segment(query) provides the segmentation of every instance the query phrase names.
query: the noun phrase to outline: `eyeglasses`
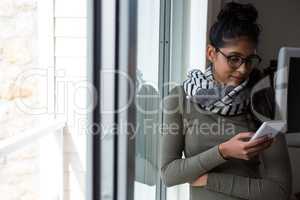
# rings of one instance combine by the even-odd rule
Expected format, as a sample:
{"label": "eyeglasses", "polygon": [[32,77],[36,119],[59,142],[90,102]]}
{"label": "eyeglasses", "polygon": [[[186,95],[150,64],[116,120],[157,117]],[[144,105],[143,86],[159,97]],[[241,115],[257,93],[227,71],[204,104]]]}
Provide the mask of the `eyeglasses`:
{"label": "eyeglasses", "polygon": [[220,52],[227,60],[228,64],[233,68],[237,69],[238,68],[244,63],[248,64],[249,67],[250,65],[252,69],[253,68],[257,66],[261,63],[262,59],[257,55],[255,54],[251,55],[246,58],[244,58],[238,55],[227,55],[222,52],[219,48],[216,48],[216,52]]}

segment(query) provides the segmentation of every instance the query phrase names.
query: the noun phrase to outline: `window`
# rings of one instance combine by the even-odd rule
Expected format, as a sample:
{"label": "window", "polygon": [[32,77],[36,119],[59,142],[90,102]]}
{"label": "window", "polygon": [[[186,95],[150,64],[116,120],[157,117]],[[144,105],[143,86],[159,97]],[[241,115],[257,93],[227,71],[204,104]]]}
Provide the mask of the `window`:
{"label": "window", "polygon": [[57,1],[53,0],[41,1],[34,0],[26,1],[13,1],[5,0],[0,2],[0,23],[3,30],[0,35],[0,63],[1,67],[0,116],[1,139],[0,143],[1,155],[1,177],[2,181],[0,195],[6,199],[18,199],[22,198],[35,199],[42,199],[46,197],[50,199],[85,199],[86,153],[86,123],[87,103],[86,52],[86,0],[61,0]]}
{"label": "window", "polygon": [[[184,80],[186,71],[194,67],[205,68],[206,31],[208,1],[200,2],[192,0],[187,1],[155,0],[135,1],[137,0],[111,1],[106,0],[99,3],[94,3],[94,13],[90,15],[90,30],[88,36],[94,37],[88,44],[89,50],[94,52],[90,58],[89,76],[95,87],[94,95],[98,96],[100,104],[89,117],[89,125],[94,126],[93,135],[88,138],[91,155],[89,157],[89,168],[92,172],[88,185],[90,197],[101,197],[105,199],[117,198],[138,199],[189,199],[187,185],[173,187],[167,189],[160,180],[159,165],[160,151],[159,124],[163,123],[162,113],[159,107],[162,99],[175,84],[179,84]],[[171,85],[165,84],[171,82]]]}

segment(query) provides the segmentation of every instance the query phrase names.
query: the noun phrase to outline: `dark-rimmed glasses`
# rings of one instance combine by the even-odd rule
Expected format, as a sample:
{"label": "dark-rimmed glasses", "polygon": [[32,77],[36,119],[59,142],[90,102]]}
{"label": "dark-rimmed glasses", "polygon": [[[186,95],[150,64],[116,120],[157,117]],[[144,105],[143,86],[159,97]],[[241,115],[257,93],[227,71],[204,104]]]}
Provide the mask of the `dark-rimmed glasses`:
{"label": "dark-rimmed glasses", "polygon": [[235,69],[239,68],[244,62],[247,66],[247,63],[252,68],[257,66],[261,63],[262,59],[258,55],[254,54],[249,56],[245,58],[242,57],[238,55],[227,55],[222,52],[219,48],[216,48],[216,52],[220,52],[227,60],[228,64],[233,68]]}

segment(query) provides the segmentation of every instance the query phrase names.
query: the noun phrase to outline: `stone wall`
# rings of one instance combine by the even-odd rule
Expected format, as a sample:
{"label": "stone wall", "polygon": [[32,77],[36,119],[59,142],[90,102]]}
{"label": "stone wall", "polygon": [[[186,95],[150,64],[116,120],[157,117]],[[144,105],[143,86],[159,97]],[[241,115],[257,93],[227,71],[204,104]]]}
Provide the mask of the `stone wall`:
{"label": "stone wall", "polygon": [[[44,99],[53,97],[45,93],[46,77],[32,77],[23,82],[19,82],[21,75],[28,70],[37,69],[44,69],[38,63],[40,51],[38,49],[39,44],[38,25],[38,6],[41,1],[35,0],[0,0],[0,125],[0,142],[40,124],[41,119],[48,117],[48,113],[33,115],[31,111],[38,107],[47,105]],[[63,72],[63,77],[57,77],[57,81],[66,84],[62,87],[56,82],[58,107],[65,105],[64,111],[59,110],[56,116],[67,120],[68,125],[64,133],[64,169],[64,200],[85,200],[85,179],[86,171],[85,160],[86,146],[85,123],[86,116],[83,110],[86,101],[84,89],[78,89],[86,80],[86,54],[85,50],[86,34],[85,30],[86,20],[85,6],[87,0],[58,0],[55,5],[54,11],[56,23],[53,28],[56,44],[54,45],[55,49],[49,49],[49,52],[53,51],[57,69]],[[7,200],[17,199],[30,200],[40,199],[39,190],[39,144],[36,143],[9,155],[5,158],[0,158],[0,198]],[[20,104],[19,100],[32,108],[24,110]]]}
{"label": "stone wall", "polygon": [[[0,131],[0,142],[13,136],[19,134],[23,130],[31,128],[35,123],[35,118],[30,113],[26,113],[19,109],[16,102],[22,99],[33,106],[40,104],[39,99],[40,95],[38,92],[39,80],[33,79],[29,80],[20,84],[18,80],[19,75],[25,70],[33,68],[37,65],[37,21],[36,17],[37,11],[37,0],[0,0],[0,25],[1,29],[0,34]],[[4,200],[20,199],[25,200],[32,200],[39,199],[38,186],[38,176],[39,172],[38,163],[38,147],[36,143],[23,149],[0,158],[0,197]]]}

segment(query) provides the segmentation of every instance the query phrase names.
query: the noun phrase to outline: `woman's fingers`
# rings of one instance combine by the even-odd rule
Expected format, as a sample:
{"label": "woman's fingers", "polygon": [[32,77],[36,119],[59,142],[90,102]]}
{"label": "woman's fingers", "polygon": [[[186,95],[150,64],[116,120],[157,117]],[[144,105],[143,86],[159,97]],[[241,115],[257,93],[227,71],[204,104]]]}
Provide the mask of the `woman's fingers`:
{"label": "woman's fingers", "polygon": [[266,149],[271,146],[274,140],[272,139],[269,140],[261,144],[251,148],[246,151],[249,153],[259,152],[261,151],[265,149]]}
{"label": "woman's fingers", "polygon": [[257,147],[252,148],[246,151],[245,152],[243,156],[243,159],[246,160],[250,160],[250,159],[258,154],[264,150],[268,148],[272,145],[273,141],[269,141]]}
{"label": "woman's fingers", "polygon": [[260,152],[253,152],[251,153],[247,153],[249,154],[245,155],[245,159],[244,157],[245,160],[249,160],[253,157],[255,156]]}
{"label": "woman's fingers", "polygon": [[236,139],[241,140],[247,139],[251,138],[254,134],[254,132],[242,132],[236,135]]}
{"label": "woman's fingers", "polygon": [[264,137],[263,137],[250,141],[248,141],[245,145],[245,149],[248,149],[262,144],[271,140],[272,139],[266,136]]}
{"label": "woman's fingers", "polygon": [[248,160],[252,157],[259,153],[261,151],[267,148],[272,144],[274,140],[270,138],[266,137],[258,138],[252,141],[249,141],[249,138],[251,138],[254,134],[254,132],[241,132],[229,140],[223,143],[222,154],[225,155],[226,153],[227,157],[229,157],[243,159]]}

